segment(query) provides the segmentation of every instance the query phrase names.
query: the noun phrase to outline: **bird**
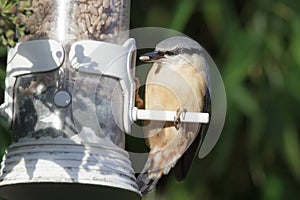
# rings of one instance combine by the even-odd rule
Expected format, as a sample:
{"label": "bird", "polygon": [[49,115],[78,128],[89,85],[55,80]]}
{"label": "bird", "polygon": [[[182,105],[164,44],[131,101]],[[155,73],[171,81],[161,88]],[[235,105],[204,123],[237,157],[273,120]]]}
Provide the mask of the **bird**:
{"label": "bird", "polygon": [[137,184],[142,194],[145,195],[153,190],[163,175],[167,175],[171,170],[177,181],[182,181],[187,175],[191,167],[193,161],[200,148],[206,129],[202,123],[191,123],[181,122],[181,117],[187,112],[209,112],[210,108],[210,84],[209,65],[203,49],[196,41],[186,36],[174,36],[164,40],[157,44],[155,50],[141,55],[139,59],[143,62],[148,62],[153,63],[147,75],[145,87],[145,104],[144,106],[146,110],[167,110],[176,111],[173,122],[149,121],[145,121],[143,130],[146,143],[150,149],[144,167],[137,177]]}

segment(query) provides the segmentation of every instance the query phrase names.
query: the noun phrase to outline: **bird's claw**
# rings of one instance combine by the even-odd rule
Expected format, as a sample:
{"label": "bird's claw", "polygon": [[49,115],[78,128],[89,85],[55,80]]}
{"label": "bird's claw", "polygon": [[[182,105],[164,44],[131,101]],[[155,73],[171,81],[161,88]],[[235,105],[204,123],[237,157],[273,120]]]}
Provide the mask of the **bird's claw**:
{"label": "bird's claw", "polygon": [[[176,114],[174,118],[174,127],[178,130],[181,126],[181,114],[186,112],[186,111],[185,109],[181,109],[179,108],[176,112]],[[184,114],[183,117],[184,119]]]}

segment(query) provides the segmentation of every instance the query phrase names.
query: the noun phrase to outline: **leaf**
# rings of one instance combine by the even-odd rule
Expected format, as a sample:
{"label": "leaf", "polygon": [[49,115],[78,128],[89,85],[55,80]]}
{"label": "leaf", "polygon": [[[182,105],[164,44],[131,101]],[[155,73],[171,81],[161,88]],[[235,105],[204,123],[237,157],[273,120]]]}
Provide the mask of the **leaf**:
{"label": "leaf", "polygon": [[5,35],[7,36],[5,37],[11,39],[14,38],[14,31],[10,29],[11,30],[7,30]]}
{"label": "leaf", "polygon": [[175,15],[170,27],[172,29],[174,29],[178,31],[183,31],[194,10],[196,6],[197,1],[191,0],[184,0],[186,1],[179,0],[178,3],[175,13]]}
{"label": "leaf", "polygon": [[224,6],[224,2],[221,2],[217,0],[211,0],[209,1],[202,1],[200,5],[200,12],[201,10],[203,14],[211,31],[216,35],[220,34],[221,31],[224,25],[224,18],[223,14]]}
{"label": "leaf", "polygon": [[298,179],[300,182],[300,139],[297,130],[292,124],[288,124],[285,128],[284,130],[283,137],[283,148],[284,152],[283,152],[287,163],[288,163],[291,170]]}
{"label": "leaf", "polygon": [[300,16],[299,18],[298,16],[294,18],[291,24],[292,26],[291,42],[290,50],[293,56],[293,57],[297,64],[300,69],[300,58],[299,54],[300,50]]}
{"label": "leaf", "polygon": [[283,188],[282,183],[280,179],[277,175],[272,175],[274,174],[268,176],[270,177],[267,178],[267,182],[264,189],[264,200],[281,200],[283,196]]}

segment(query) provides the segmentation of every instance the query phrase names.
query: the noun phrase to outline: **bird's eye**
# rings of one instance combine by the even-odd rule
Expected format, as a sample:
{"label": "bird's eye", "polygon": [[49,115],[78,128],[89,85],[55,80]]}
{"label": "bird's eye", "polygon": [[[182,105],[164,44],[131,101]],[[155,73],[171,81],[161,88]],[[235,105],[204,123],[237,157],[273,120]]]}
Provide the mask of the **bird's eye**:
{"label": "bird's eye", "polygon": [[160,52],[162,51],[158,52],[158,56],[161,58],[162,57],[164,57],[165,53],[166,52]]}

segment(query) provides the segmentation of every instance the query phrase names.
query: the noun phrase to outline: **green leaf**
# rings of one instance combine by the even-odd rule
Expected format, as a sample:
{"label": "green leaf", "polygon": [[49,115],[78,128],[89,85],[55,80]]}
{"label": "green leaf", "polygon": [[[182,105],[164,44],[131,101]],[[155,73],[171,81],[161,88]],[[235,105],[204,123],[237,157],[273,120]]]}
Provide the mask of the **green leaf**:
{"label": "green leaf", "polygon": [[11,30],[7,30],[5,36],[6,34],[6,38],[10,38],[10,39],[14,38],[14,31],[10,29]]}
{"label": "green leaf", "polygon": [[224,7],[224,2],[221,2],[217,0],[211,0],[209,1],[201,1],[200,6],[200,10],[203,14],[211,31],[216,35],[219,35],[221,32],[225,23],[224,22],[224,17],[223,13]]}
{"label": "green leaf", "polygon": [[291,42],[290,50],[293,56],[293,57],[297,64],[300,69],[300,58],[299,54],[300,50],[300,17],[295,17],[297,18],[294,18],[291,24],[292,26]]}
{"label": "green leaf", "polygon": [[277,175],[269,175],[269,178],[268,176],[267,181],[264,190],[264,200],[282,200],[283,198],[283,188],[282,183],[280,179]]}
{"label": "green leaf", "polygon": [[175,13],[174,18],[171,24],[170,28],[179,31],[183,31],[194,10],[196,6],[197,1],[191,0],[180,1],[182,0],[178,1],[177,7]]}
{"label": "green leaf", "polygon": [[294,174],[298,179],[300,182],[300,139],[297,130],[292,124],[288,124],[285,128],[284,130],[283,137],[283,144],[284,154],[286,161]]}

